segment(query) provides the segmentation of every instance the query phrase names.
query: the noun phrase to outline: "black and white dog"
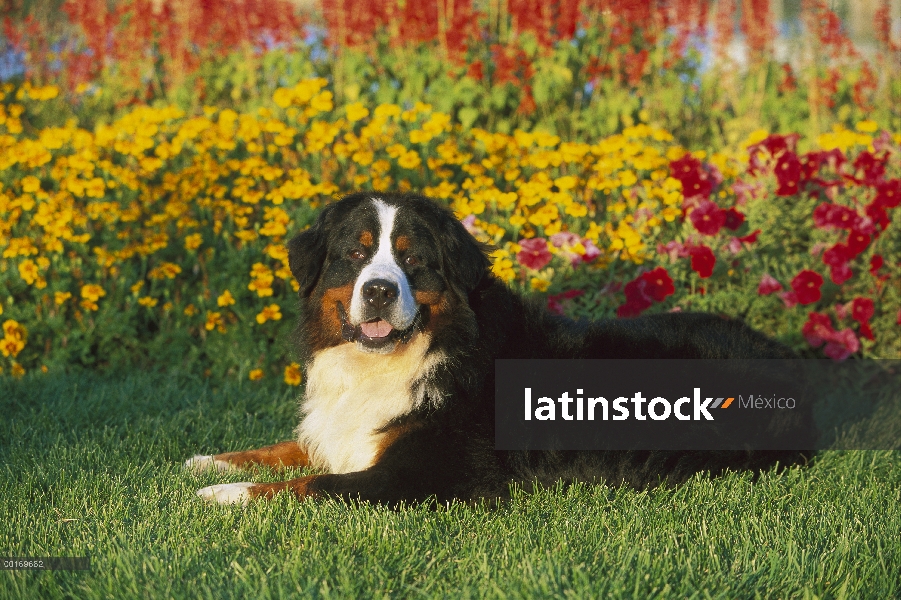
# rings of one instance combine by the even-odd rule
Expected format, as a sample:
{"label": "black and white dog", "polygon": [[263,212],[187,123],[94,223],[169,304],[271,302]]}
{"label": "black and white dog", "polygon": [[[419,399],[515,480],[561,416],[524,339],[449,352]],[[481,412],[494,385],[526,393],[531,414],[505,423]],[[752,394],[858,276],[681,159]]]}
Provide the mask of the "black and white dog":
{"label": "black and white dog", "polygon": [[710,315],[677,313],[586,323],[550,314],[542,306],[519,296],[491,274],[485,251],[449,210],[422,196],[407,194],[357,193],[326,207],[312,227],[289,242],[290,267],[300,286],[301,318],[298,332],[300,351],[306,370],[306,387],[296,439],[257,450],[192,457],[185,465],[194,470],[308,465],[328,472],[273,484],[235,483],[210,486],[197,491],[202,498],[222,503],[241,503],[287,490],[300,497],[329,495],[382,502],[492,498],[508,496],[510,482],[551,484],[561,479],[603,482],[643,488],[661,483],[676,484],[702,471],[717,474],[726,469],[758,469],[805,460],[806,452],[754,451],[715,452],[704,451],[504,452],[494,450],[494,360],[500,358],[793,358],[790,350],[736,321]]}

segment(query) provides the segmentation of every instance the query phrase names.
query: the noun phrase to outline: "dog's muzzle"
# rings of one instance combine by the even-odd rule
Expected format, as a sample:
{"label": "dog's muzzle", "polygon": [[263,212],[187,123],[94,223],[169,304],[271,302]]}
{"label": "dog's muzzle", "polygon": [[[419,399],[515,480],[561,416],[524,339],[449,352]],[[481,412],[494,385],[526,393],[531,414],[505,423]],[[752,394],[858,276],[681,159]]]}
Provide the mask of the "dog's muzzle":
{"label": "dog's muzzle", "polygon": [[[386,321],[378,317],[357,325],[352,324],[342,303],[338,301],[336,305],[341,324],[341,338],[348,342],[361,342],[367,346],[375,344],[384,344],[395,341],[402,343],[408,343],[417,330],[422,331],[424,326],[424,321],[421,308],[416,314],[409,326],[402,330],[396,329]],[[397,297],[396,286],[387,282],[394,290],[394,297],[389,299],[390,288],[382,289],[372,288],[370,297],[366,295],[366,289],[364,285],[364,298],[376,308],[390,305]],[[385,335],[380,335],[382,328],[390,328],[390,331]]]}

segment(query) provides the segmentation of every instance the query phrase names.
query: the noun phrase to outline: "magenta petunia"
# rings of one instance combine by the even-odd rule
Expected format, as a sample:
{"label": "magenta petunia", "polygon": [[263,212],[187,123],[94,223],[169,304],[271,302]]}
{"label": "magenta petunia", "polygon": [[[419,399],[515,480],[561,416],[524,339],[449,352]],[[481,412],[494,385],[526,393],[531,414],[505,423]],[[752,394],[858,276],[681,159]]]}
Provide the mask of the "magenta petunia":
{"label": "magenta petunia", "polygon": [[539,270],[546,266],[552,260],[552,255],[548,248],[547,241],[543,238],[532,238],[518,241],[522,251],[517,253],[516,257],[518,262],[530,269]]}

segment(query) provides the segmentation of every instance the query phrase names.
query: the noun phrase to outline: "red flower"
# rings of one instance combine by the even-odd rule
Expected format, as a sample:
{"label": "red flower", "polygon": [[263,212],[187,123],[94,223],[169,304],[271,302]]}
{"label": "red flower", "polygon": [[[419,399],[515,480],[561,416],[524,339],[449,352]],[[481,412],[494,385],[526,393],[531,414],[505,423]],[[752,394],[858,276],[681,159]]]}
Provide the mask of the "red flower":
{"label": "red flower", "polygon": [[639,278],[626,284],[624,290],[626,297],[626,303],[617,308],[617,317],[632,317],[637,316],[652,305],[652,301],[644,294],[643,289],[646,283]]}
{"label": "red flower", "polygon": [[703,234],[708,235],[713,235],[717,234],[727,221],[727,213],[719,207],[713,202],[709,200],[703,200],[690,213],[689,217],[696,229]]}
{"label": "red flower", "polygon": [[484,78],[484,74],[483,65],[482,61],[478,60],[470,64],[465,75],[481,82]]}
{"label": "red flower", "polygon": [[783,286],[774,278],[768,274],[764,274],[758,287],[757,293],[760,295],[768,295],[782,290]]}
{"label": "red flower", "polygon": [[630,317],[637,316],[652,305],[654,301],[660,302],[675,291],[673,281],[664,267],[658,267],[653,270],[642,274],[634,280],[626,284],[624,290],[626,297],[626,303],[617,308],[618,317]]}
{"label": "red flower", "polygon": [[667,296],[671,295],[675,292],[674,283],[665,268],[658,267],[653,270],[645,273],[640,276],[646,283],[645,290],[653,299],[659,302],[664,300]]}
{"label": "red flower", "polygon": [[547,241],[543,238],[533,238],[529,239],[521,240],[518,242],[522,249],[516,256],[519,263],[533,270],[539,270],[546,266],[552,259],[552,255],[548,248]]}
{"label": "red flower", "polygon": [[823,254],[823,262],[827,265],[832,266],[844,264],[850,261],[852,257],[846,244],[838,243],[828,249]]}
{"label": "red flower", "polygon": [[851,315],[853,319],[862,325],[868,323],[874,314],[875,310],[873,299],[859,297],[854,299],[851,305]]}
{"label": "red flower", "polygon": [[691,268],[698,273],[701,278],[706,278],[711,276],[716,262],[716,258],[711,249],[703,245],[695,246],[690,249],[691,263]]}
{"label": "red flower", "polygon": [[870,236],[863,233],[857,230],[852,230],[849,234],[847,242],[848,250],[852,253],[852,257],[855,257],[865,250],[869,244],[871,240]]}
{"label": "red flower", "polygon": [[725,219],[724,226],[733,231],[737,230],[745,221],[745,217],[746,216],[733,207],[725,210]]}
{"label": "red flower", "polygon": [[886,211],[883,207],[875,201],[865,206],[865,213],[872,221],[875,227],[878,227],[879,231],[883,231],[888,227],[890,220]]}
{"label": "red flower", "polygon": [[860,335],[865,338],[872,341],[876,339],[875,338],[872,329],[868,323],[864,323],[860,325]]}
{"label": "red flower", "polygon": [[886,156],[876,156],[867,151],[863,151],[854,161],[854,167],[858,170],[863,171],[862,182],[868,185],[876,185],[884,177]]}
{"label": "red flower", "polygon": [[830,266],[830,277],[835,284],[840,285],[847,281],[853,276],[853,272],[847,263],[844,263]]}
{"label": "red flower", "polygon": [[705,198],[709,196],[713,189],[714,182],[710,176],[705,170],[701,162],[690,154],[685,154],[683,157],[670,163],[670,170],[673,177],[681,182],[683,187],[683,194],[686,199],[698,196]]}
{"label": "red flower", "polygon": [[802,168],[801,164],[794,152],[786,151],[778,158],[774,171],[779,185],[775,193],[780,196],[790,196],[796,194],[799,189],[799,183],[801,178]]}
{"label": "red flower", "polygon": [[816,207],[813,213],[813,220],[816,227],[824,229],[832,228],[853,229],[859,225],[862,219],[857,212],[850,208],[840,205],[829,203],[823,203]]}
{"label": "red flower", "polygon": [[855,255],[846,244],[838,243],[824,252],[823,257],[823,262],[830,267],[831,280],[838,285],[840,285],[852,277],[853,273],[850,268],[848,263]]}
{"label": "red flower", "polygon": [[819,347],[826,341],[832,338],[835,332],[830,319],[827,315],[814,312],[809,313],[808,320],[802,328],[802,334],[810,345],[814,347]]}
{"label": "red flower", "polygon": [[791,286],[797,300],[802,305],[810,304],[818,301],[821,297],[821,293],[820,288],[824,281],[821,275],[811,270],[802,270],[791,282]]}
{"label": "red flower", "polygon": [[886,281],[891,276],[888,274],[880,274],[879,271],[884,265],[884,258],[879,254],[874,254],[871,258],[869,271],[871,275],[881,282]]}
{"label": "red flower", "polygon": [[799,134],[782,135],[776,134],[772,134],[760,142],[749,147],[748,150],[752,156],[762,149],[766,149],[771,156],[775,157],[785,152],[794,152],[797,143],[800,138]]}
{"label": "red flower", "polygon": [[754,243],[756,242],[761,231],[762,230],[758,229],[753,232],[747,235],[738,238],[739,241],[745,243]]}
{"label": "red flower", "polygon": [[876,187],[877,192],[874,201],[874,205],[884,208],[893,208],[901,205],[901,179],[893,179],[879,183]]}

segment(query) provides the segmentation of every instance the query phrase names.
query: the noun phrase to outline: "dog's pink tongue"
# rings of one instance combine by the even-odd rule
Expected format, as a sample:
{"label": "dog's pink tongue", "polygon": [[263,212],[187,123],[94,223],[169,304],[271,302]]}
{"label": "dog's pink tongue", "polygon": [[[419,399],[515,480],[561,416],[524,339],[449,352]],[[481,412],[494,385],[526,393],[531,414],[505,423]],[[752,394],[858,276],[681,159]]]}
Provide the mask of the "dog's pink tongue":
{"label": "dog's pink tongue", "polygon": [[393,328],[387,321],[379,319],[375,321],[361,323],[361,329],[363,334],[370,338],[379,338],[387,336],[391,332]]}

